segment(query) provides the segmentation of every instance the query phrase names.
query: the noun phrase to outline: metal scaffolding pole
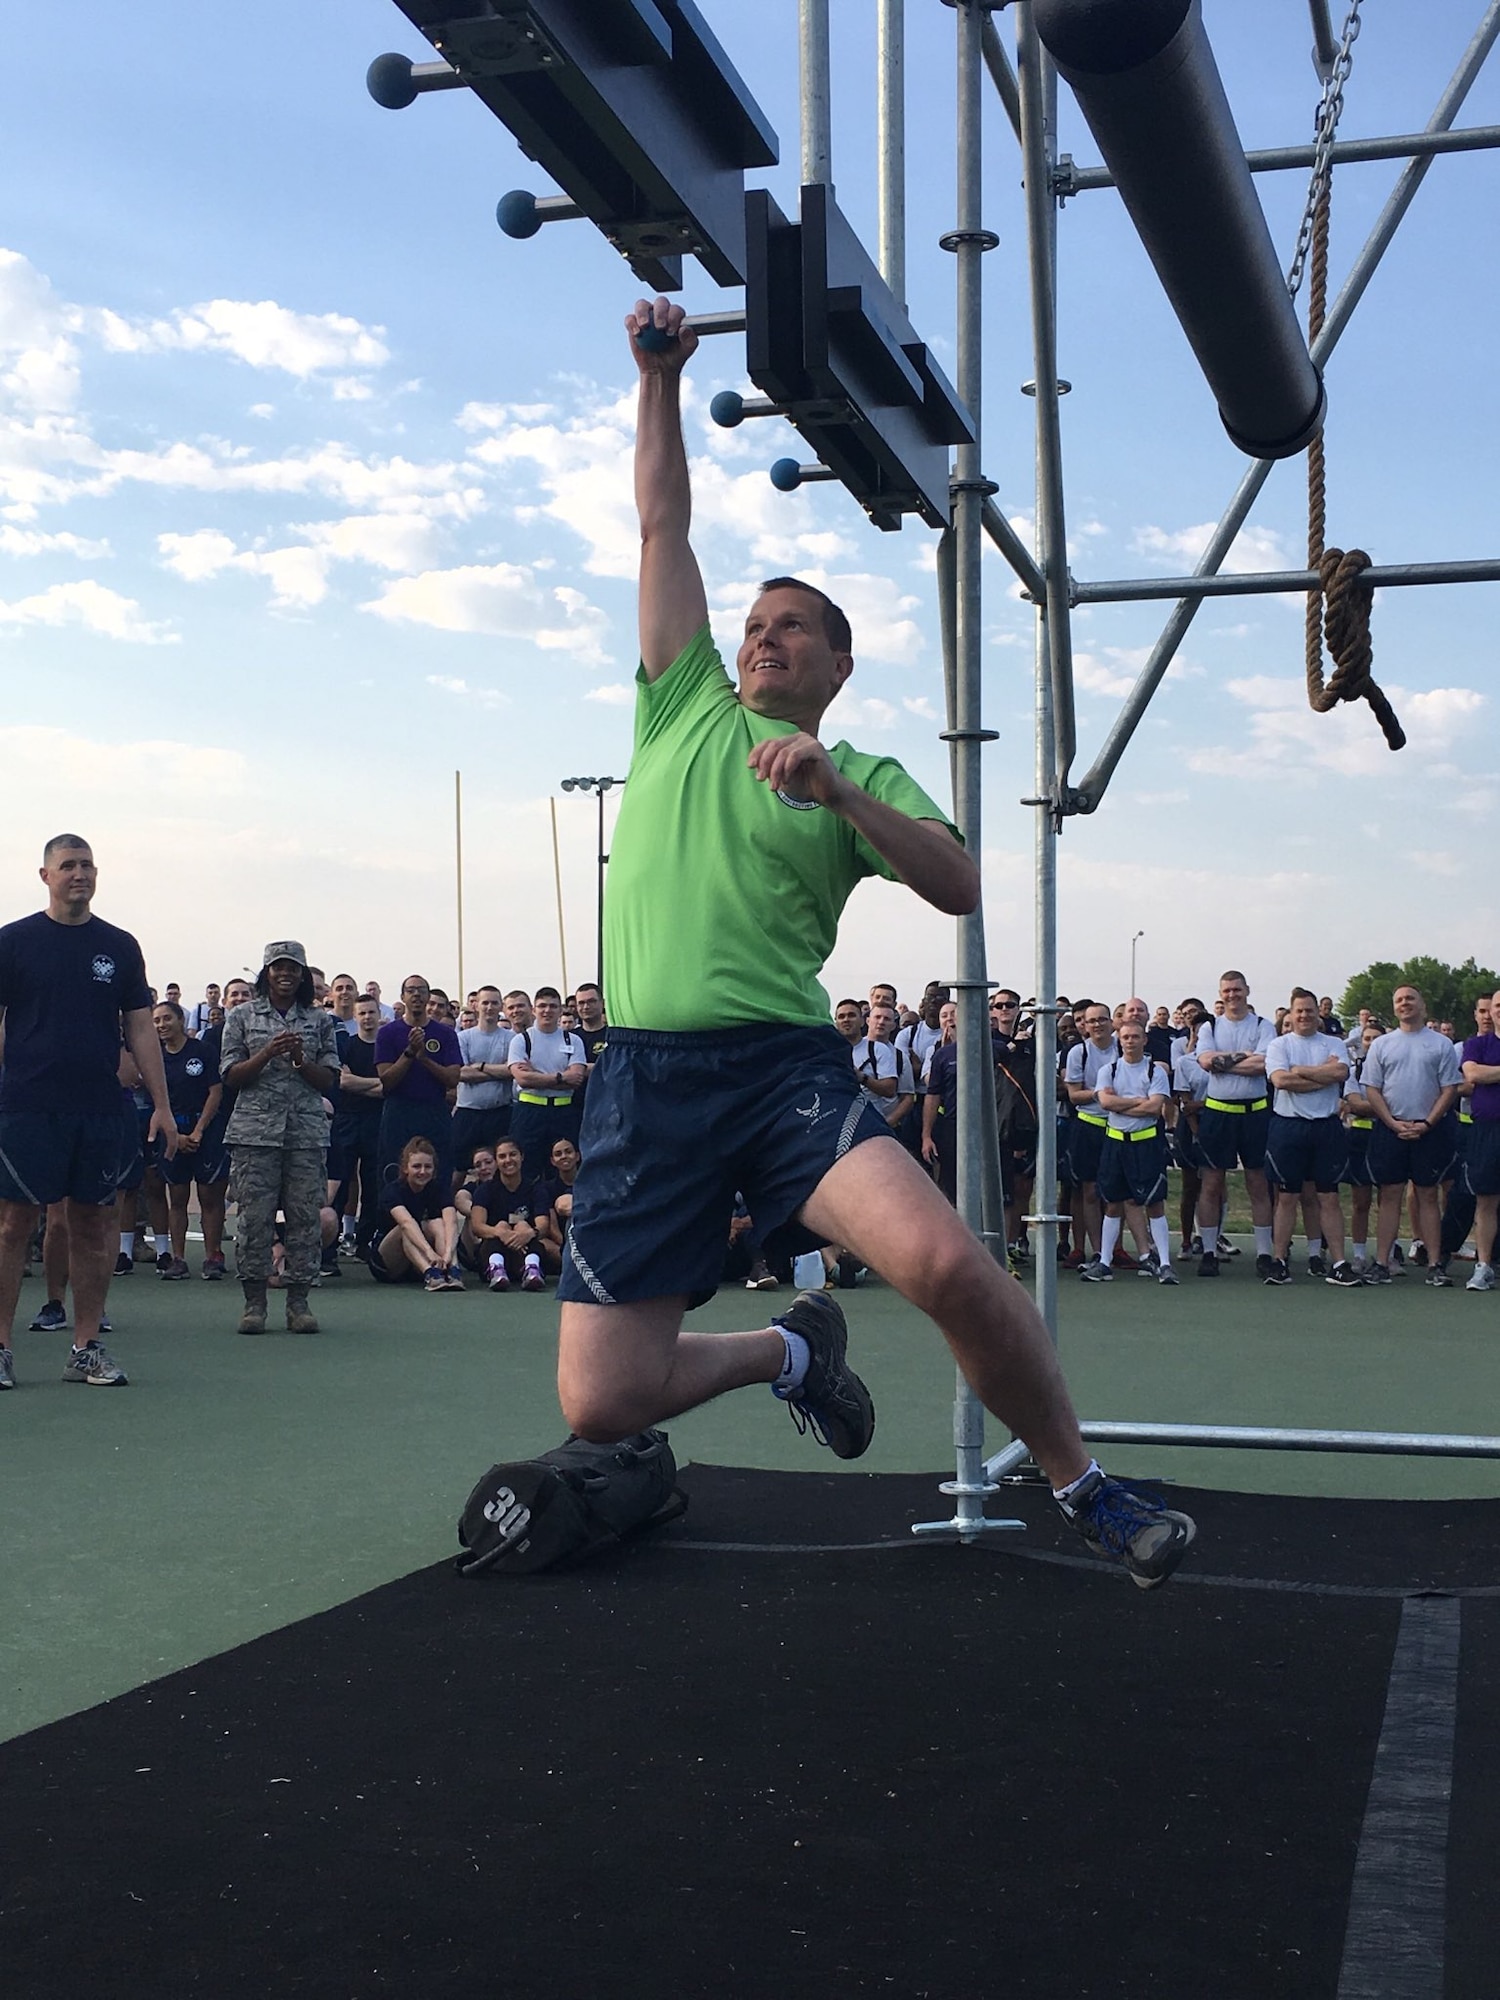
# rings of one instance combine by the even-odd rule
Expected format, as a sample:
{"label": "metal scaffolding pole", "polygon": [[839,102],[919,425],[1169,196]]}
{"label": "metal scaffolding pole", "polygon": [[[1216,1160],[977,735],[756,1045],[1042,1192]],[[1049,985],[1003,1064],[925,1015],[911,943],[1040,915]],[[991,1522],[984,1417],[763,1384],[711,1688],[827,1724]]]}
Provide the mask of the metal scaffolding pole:
{"label": "metal scaffolding pole", "polygon": [[[1222,597],[1243,595],[1298,594],[1322,587],[1319,572],[1306,570],[1222,575],[1126,579],[1074,583],[1072,594],[1074,604],[1140,601],[1180,597]],[[1500,557],[1413,564],[1371,565],[1361,576],[1372,588],[1394,588],[1500,580]]]}
{"label": "metal scaffolding pole", "polygon": [[878,269],[898,302],[906,303],[905,114],[905,39],[904,0],[879,0],[877,27],[877,193]]}
{"label": "metal scaffolding pole", "polygon": [[[1458,130],[1382,136],[1375,138],[1336,141],[1328,151],[1332,165],[1441,155],[1500,148],[1500,126],[1491,125]],[[1249,150],[1244,157],[1251,174],[1311,167],[1317,156],[1316,145],[1303,145]],[[1115,177],[1107,167],[1078,169],[1067,157],[1059,161],[1055,187],[1063,198],[1115,185]]]}
{"label": "metal scaffolding pole", "polygon": [[[981,609],[982,509],[989,487],[982,474],[982,256],[996,240],[982,228],[982,54],[983,0],[957,0],[957,225],[944,240],[957,259],[957,392],[974,420],[974,442],[957,446],[953,494],[953,523],[939,551],[939,587],[944,616],[949,720],[955,822],[971,854],[982,847],[981,750],[995,732],[982,729]],[[992,1250],[1004,1236],[988,1021],[983,906],[957,921],[958,1054],[957,1208],[961,1216]],[[940,1489],[956,1501],[951,1520],[914,1524],[915,1535],[956,1535],[965,1544],[988,1532],[1020,1530],[1022,1523],[985,1519],[984,1408],[960,1370],[956,1370],[954,1416],[955,1478]]]}
{"label": "metal scaffolding pole", "polygon": [[799,62],[801,113],[801,183],[832,185],[829,12],[827,0],[799,0]]}
{"label": "metal scaffolding pole", "polygon": [[[1119,760],[1185,636],[1202,598],[1180,598],[1088,773],[1073,790],[1068,789],[1068,765],[1059,754],[1057,776],[1058,806],[1069,812],[1092,812],[1099,805]],[[1321,368],[1336,344],[1431,165],[1430,155],[1409,160],[1328,314],[1311,356]],[[1428,131],[1448,131],[1500,32],[1500,0],[1492,0],[1429,122]],[[1195,577],[1216,575],[1271,470],[1271,460],[1251,463],[1197,566]]]}

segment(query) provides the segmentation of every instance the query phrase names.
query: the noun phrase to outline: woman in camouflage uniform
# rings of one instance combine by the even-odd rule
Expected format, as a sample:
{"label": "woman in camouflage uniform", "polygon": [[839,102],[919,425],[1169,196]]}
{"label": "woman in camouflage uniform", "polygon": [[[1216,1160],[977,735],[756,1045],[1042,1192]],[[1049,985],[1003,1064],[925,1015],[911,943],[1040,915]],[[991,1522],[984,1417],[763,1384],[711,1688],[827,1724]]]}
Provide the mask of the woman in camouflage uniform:
{"label": "woman in camouflage uniform", "polygon": [[316,1333],[319,1327],[308,1303],[308,1291],[319,1272],[329,1126],[322,1099],[337,1096],[340,1066],[333,1017],[313,1004],[313,983],[303,946],[292,939],[267,944],[253,999],[230,1010],[222,1033],[221,1072],[225,1085],[238,1094],[225,1137],[233,1155],[231,1186],[238,1212],[236,1259],[246,1305],[237,1330],[245,1335],[265,1332],[276,1213],[279,1207],[285,1219],[286,1327],[294,1333]]}

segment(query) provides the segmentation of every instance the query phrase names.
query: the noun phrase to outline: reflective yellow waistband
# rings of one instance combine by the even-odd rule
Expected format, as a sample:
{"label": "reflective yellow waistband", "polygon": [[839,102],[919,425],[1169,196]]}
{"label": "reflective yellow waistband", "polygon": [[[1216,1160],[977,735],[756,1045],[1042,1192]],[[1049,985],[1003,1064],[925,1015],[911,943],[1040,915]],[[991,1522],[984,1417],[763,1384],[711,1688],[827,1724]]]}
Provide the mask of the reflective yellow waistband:
{"label": "reflective yellow waistband", "polygon": [[1205,1108],[1220,1112],[1238,1115],[1267,1108],[1268,1099],[1264,1097],[1253,1101],[1227,1101],[1209,1097],[1205,1101]]}
{"label": "reflective yellow waistband", "polygon": [[1105,1117],[1080,1110],[1077,1114],[1079,1122],[1102,1128],[1107,1128],[1107,1121]]}
{"label": "reflective yellow waistband", "polygon": [[1365,1131],[1372,1130],[1374,1122],[1372,1118],[1362,1118],[1354,1117],[1350,1119],[1351,1129]]}
{"label": "reflective yellow waistband", "polygon": [[1464,1124],[1474,1124],[1473,1113],[1460,1110],[1458,1114],[1459,1121]]}
{"label": "reflective yellow waistband", "polygon": [[572,1100],[572,1093],[552,1096],[521,1091],[517,1095],[517,1101],[524,1104],[546,1106],[569,1105]]}
{"label": "reflective yellow waistband", "polygon": [[1146,1128],[1125,1132],[1110,1126],[1106,1128],[1106,1137],[1112,1140],[1138,1142],[1155,1138],[1161,1134],[1161,1128],[1158,1123]]}

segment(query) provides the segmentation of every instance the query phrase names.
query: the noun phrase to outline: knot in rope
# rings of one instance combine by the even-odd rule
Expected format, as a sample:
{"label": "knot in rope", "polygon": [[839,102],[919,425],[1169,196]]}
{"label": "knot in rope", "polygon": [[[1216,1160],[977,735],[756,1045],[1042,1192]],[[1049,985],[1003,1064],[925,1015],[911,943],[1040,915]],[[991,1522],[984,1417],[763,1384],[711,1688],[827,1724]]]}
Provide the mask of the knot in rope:
{"label": "knot in rope", "polygon": [[[1387,697],[1371,675],[1373,651],[1369,620],[1374,587],[1364,578],[1371,559],[1364,550],[1323,549],[1317,563],[1322,593],[1309,593],[1309,640],[1307,660],[1307,689],[1310,706],[1318,713],[1327,713],[1342,701],[1367,700],[1393,752],[1405,746],[1406,737]],[[1336,665],[1333,674],[1325,681],[1322,653],[1324,641]],[[1322,618],[1316,615],[1321,600]]]}
{"label": "knot in rope", "polygon": [[[1365,550],[1326,548],[1326,474],[1322,433],[1308,447],[1308,568],[1319,573],[1320,585],[1307,593],[1305,629],[1307,694],[1314,713],[1327,713],[1342,701],[1367,700],[1392,752],[1403,748],[1407,739],[1389,701],[1371,674],[1373,651],[1369,620],[1374,587],[1364,577],[1372,562]],[[1311,255],[1309,301],[1309,342],[1315,342],[1325,318],[1331,197],[1331,168],[1326,168],[1311,205]],[[1336,670],[1325,682],[1323,652],[1325,640]],[[1357,1],[1350,14],[1357,34]]]}

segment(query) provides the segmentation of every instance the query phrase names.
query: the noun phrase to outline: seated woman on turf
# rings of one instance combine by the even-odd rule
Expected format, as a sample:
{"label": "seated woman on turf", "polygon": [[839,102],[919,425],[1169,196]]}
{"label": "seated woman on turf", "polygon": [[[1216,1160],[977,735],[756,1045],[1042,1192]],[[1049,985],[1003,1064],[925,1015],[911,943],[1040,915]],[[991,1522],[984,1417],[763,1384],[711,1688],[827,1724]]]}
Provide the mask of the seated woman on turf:
{"label": "seated woman on turf", "polygon": [[496,1176],[495,1152],[492,1146],[481,1144],[472,1149],[470,1163],[454,1193],[454,1205],[459,1220],[458,1259],[463,1268],[478,1272],[484,1269],[484,1254],[472,1231],[470,1219],[474,1201],[480,1189]]}
{"label": "seated woman on turf", "polygon": [[400,1155],[397,1178],[382,1188],[379,1205],[380,1217],[370,1259],[372,1273],[379,1282],[421,1282],[429,1292],[466,1289],[455,1259],[459,1220],[451,1197],[437,1179],[437,1152],[432,1142],[418,1135],[407,1142]]}
{"label": "seated woman on turf", "polygon": [[555,1274],[560,1268],[563,1245],[572,1211],[572,1190],[581,1162],[581,1155],[570,1138],[558,1138],[550,1149],[548,1174],[536,1182],[533,1190],[538,1240],[545,1269]]}
{"label": "seated woman on turf", "polygon": [[514,1140],[502,1139],[495,1148],[497,1171],[494,1179],[475,1193],[468,1225],[485,1259],[489,1290],[499,1292],[508,1290],[514,1278],[528,1291],[541,1291],[544,1281],[534,1190],[523,1179],[521,1149]]}

